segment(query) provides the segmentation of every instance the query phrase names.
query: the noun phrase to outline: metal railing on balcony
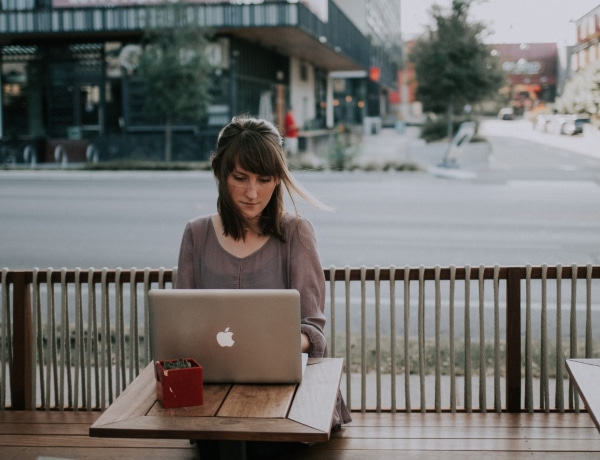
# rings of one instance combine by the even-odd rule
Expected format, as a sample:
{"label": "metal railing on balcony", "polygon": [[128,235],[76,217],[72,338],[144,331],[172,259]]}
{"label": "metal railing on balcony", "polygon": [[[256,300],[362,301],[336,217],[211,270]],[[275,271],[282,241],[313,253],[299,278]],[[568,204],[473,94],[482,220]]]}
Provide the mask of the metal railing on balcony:
{"label": "metal railing on balcony", "polygon": [[[565,357],[600,357],[600,347],[593,325],[600,321],[600,266],[479,267],[325,268],[327,283],[327,332],[330,356],[345,357],[346,369],[341,387],[351,410],[400,411],[508,411],[579,411],[580,402],[564,368]],[[103,410],[115,399],[150,360],[146,293],[152,288],[171,288],[177,269],[155,269],[77,269],[17,271],[3,269],[1,281],[0,350],[0,409]]]}
{"label": "metal railing on balcony", "polygon": [[[321,41],[323,37],[327,37],[326,46],[342,52],[349,58],[365,69],[369,69],[369,59],[370,45],[368,40],[351,21],[332,2],[329,6],[327,23],[321,20],[302,3],[272,2],[260,4],[245,5],[239,4],[185,4],[185,14],[177,17],[184,18],[187,24],[212,30],[228,29],[287,27],[297,28],[313,37],[315,41]],[[148,29],[173,26],[174,15],[163,14],[164,8],[149,5],[144,6],[60,8],[23,11],[0,11],[0,34],[11,36],[17,38],[22,35],[41,34],[92,34],[96,37],[100,34],[143,32]]]}

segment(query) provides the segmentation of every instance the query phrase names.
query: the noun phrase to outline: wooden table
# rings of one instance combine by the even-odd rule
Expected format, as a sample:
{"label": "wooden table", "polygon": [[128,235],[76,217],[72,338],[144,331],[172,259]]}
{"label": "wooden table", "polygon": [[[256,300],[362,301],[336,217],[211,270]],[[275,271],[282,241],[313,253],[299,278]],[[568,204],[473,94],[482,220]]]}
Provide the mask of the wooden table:
{"label": "wooden table", "polygon": [[573,380],[578,391],[585,404],[587,410],[591,416],[597,428],[600,432],[600,391],[599,387],[600,381],[600,359],[567,359],[565,364],[570,375]]}
{"label": "wooden table", "polygon": [[323,442],[330,438],[331,424],[340,382],[343,365],[343,358],[309,358],[301,384],[295,385],[246,385],[216,384],[204,385],[204,405],[170,409],[165,409],[156,398],[154,363],[150,363],[90,428],[89,435],[97,437],[198,439],[228,441],[226,450],[239,452],[242,459],[246,441]]}

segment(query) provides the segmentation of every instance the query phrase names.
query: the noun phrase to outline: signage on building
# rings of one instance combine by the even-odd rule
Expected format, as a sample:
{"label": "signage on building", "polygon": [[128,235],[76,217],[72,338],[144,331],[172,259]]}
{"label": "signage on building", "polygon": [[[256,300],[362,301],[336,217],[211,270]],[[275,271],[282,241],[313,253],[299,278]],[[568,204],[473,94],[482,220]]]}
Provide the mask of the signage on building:
{"label": "signage on building", "polygon": [[531,44],[499,44],[493,45],[492,55],[497,56],[501,63],[503,69],[507,74],[512,84],[556,85],[558,78],[558,51],[556,43],[533,43]]}
{"label": "signage on building", "polygon": [[538,61],[529,61],[525,59],[520,59],[517,61],[507,61],[502,64],[502,69],[510,74],[517,75],[536,75],[540,73],[542,68],[542,64]]}
{"label": "signage on building", "polygon": [[369,71],[369,77],[372,81],[377,82],[380,80],[381,73],[381,69],[378,67],[371,67]]}

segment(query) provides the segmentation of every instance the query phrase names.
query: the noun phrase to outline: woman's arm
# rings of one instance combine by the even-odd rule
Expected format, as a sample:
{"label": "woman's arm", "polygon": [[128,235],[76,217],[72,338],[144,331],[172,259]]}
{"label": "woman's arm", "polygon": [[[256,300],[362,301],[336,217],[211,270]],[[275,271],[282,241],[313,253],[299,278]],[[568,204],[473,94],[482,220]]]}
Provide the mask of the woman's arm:
{"label": "woman's arm", "polygon": [[300,291],[301,311],[301,340],[303,351],[308,352],[314,357],[322,357],[327,355],[327,346],[324,331],[326,320],[324,312],[325,294],[325,280],[322,267],[318,253],[316,237],[312,224],[307,219],[299,218],[291,223],[289,239],[290,249],[290,288]]}
{"label": "woman's arm", "polygon": [[175,289],[191,289],[195,288],[194,269],[194,248],[192,234],[191,224],[187,223],[182,237],[179,254],[177,270],[177,277],[175,283]]}

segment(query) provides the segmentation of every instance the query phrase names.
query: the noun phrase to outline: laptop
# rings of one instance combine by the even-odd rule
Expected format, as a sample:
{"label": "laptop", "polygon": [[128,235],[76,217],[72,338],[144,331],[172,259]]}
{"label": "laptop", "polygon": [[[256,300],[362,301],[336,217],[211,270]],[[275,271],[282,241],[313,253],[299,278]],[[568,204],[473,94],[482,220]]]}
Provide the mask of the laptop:
{"label": "laptop", "polygon": [[148,292],[151,352],[154,360],[167,360],[194,357],[203,368],[203,381],[209,383],[300,383],[308,355],[301,353],[300,328],[300,296],[297,290],[280,289],[272,290],[250,289],[153,289]]}

